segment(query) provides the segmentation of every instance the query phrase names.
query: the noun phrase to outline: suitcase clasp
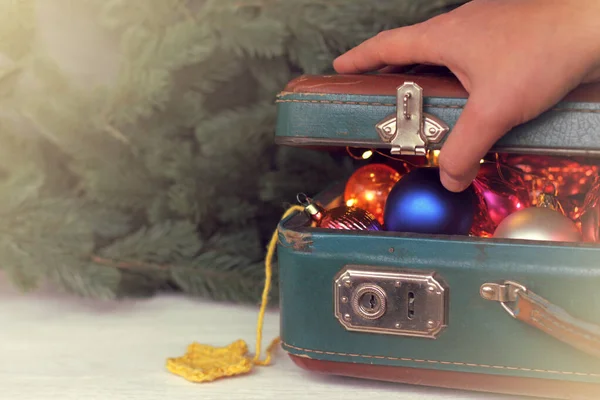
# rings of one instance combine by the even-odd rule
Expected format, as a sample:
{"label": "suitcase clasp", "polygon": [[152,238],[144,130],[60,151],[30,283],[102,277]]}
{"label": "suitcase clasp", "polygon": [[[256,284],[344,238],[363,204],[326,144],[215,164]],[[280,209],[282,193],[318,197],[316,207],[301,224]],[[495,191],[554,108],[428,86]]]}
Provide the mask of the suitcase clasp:
{"label": "suitcase clasp", "polygon": [[450,130],[449,126],[439,118],[423,112],[423,89],[414,82],[406,82],[397,88],[396,113],[389,116],[377,123],[375,127],[381,139],[385,142],[391,144],[391,155],[426,155],[428,145],[439,143]]}
{"label": "suitcase clasp", "polygon": [[445,281],[434,271],[389,268],[363,265],[347,265],[337,275],[334,280],[334,315],[346,330],[360,332],[435,339],[444,331],[448,324],[449,296],[449,288]]}

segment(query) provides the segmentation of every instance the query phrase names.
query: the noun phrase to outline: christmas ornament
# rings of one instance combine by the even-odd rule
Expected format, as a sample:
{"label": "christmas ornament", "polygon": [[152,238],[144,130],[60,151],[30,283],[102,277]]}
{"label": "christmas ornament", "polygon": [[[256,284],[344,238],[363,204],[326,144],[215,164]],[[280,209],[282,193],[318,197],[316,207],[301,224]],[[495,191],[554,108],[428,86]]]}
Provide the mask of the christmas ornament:
{"label": "christmas ornament", "polygon": [[533,206],[538,195],[543,192],[543,187],[550,181],[557,189],[557,197],[564,208],[566,216],[575,221],[581,216],[583,203],[586,193],[591,189],[594,179],[598,174],[598,166],[594,165],[583,159],[579,160],[574,158],[547,156],[515,155],[505,155],[500,156],[505,164],[523,171],[523,179],[530,184],[533,190]]}
{"label": "christmas ornament", "polygon": [[394,169],[384,164],[371,164],[362,167],[355,171],[347,182],[344,194],[344,200],[347,206],[356,207],[360,208],[372,214],[383,225],[383,215],[386,199],[396,182],[400,180],[401,174]]}
{"label": "christmas ornament", "polygon": [[378,231],[383,230],[382,226],[372,214],[360,208],[356,207],[340,206],[327,210],[303,194],[299,194],[297,199],[305,208],[306,214],[312,219],[315,227],[340,230],[361,230]]}
{"label": "christmas ornament", "polygon": [[428,167],[439,167],[439,158],[440,150],[429,150],[426,155],[427,163]]}
{"label": "christmas ornament", "polygon": [[433,167],[417,168],[403,176],[390,193],[387,200],[384,215],[385,226],[387,230],[393,231],[432,234],[449,234],[464,235],[468,234],[473,222],[476,208],[476,196],[472,185],[462,192],[458,193],[449,191],[441,184],[439,168]]}
{"label": "christmas ornament", "polygon": [[582,238],[581,234],[577,226],[570,218],[565,215],[559,202],[554,194],[544,192],[538,196],[536,206],[523,209],[516,212],[505,218],[498,226],[494,234],[495,238],[519,239],[545,241],[572,242],[579,242]]}
{"label": "christmas ornament", "polygon": [[500,164],[493,162],[481,164],[479,173],[473,183],[474,188],[478,196],[479,202],[478,211],[475,216],[475,220],[471,232],[474,236],[487,237],[491,236],[500,222],[509,215],[518,210],[531,206],[530,193],[521,175],[512,169],[505,168]]}
{"label": "christmas ornament", "polygon": [[581,226],[582,240],[586,242],[598,242],[600,238],[600,208],[598,204],[581,216]]}
{"label": "christmas ornament", "polygon": [[591,189],[586,196],[583,205],[583,212],[580,218],[581,224],[582,239],[586,242],[598,242],[600,238],[600,178],[597,176]]}

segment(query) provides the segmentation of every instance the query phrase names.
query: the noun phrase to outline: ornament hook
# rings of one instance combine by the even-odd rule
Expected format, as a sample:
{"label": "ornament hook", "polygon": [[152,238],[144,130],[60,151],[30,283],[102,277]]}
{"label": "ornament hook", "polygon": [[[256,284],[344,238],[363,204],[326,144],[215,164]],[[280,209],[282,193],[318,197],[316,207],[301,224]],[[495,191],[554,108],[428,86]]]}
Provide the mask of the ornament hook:
{"label": "ornament hook", "polygon": [[322,220],[325,214],[325,209],[316,203],[309,197],[303,193],[297,194],[297,199],[298,203],[304,207],[304,210],[307,215],[316,222],[318,222]]}
{"label": "ornament hook", "polygon": [[565,216],[565,212],[560,202],[557,197],[557,189],[553,182],[548,182],[544,187],[542,193],[539,194],[537,200],[537,207],[543,207],[548,208],[559,212]]}
{"label": "ornament hook", "polygon": [[298,193],[296,198],[299,204],[306,207],[312,203],[311,199],[304,193]]}

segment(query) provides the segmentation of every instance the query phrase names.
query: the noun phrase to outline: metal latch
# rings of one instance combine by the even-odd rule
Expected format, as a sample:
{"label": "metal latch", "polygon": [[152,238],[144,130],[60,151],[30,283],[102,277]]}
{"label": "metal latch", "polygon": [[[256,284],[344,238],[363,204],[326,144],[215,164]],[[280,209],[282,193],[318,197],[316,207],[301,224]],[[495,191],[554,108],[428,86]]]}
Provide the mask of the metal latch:
{"label": "metal latch", "polygon": [[508,306],[508,303],[514,303],[520,294],[529,292],[526,287],[516,282],[510,281],[506,281],[503,283],[484,283],[480,288],[480,294],[482,298],[486,300],[499,302],[502,307],[512,316],[515,317],[514,311]]}
{"label": "metal latch", "polygon": [[340,271],[334,281],[334,294],[335,316],[347,330],[354,331],[436,339],[448,324],[448,305],[449,289],[443,280],[434,272],[417,270],[401,269],[354,265],[349,265]]}
{"label": "metal latch", "polygon": [[391,144],[391,155],[426,155],[428,145],[440,143],[449,130],[449,126],[437,117],[423,112],[423,89],[414,82],[406,82],[397,89],[397,100],[396,113],[390,115],[376,124],[376,129],[379,135],[384,142]]}

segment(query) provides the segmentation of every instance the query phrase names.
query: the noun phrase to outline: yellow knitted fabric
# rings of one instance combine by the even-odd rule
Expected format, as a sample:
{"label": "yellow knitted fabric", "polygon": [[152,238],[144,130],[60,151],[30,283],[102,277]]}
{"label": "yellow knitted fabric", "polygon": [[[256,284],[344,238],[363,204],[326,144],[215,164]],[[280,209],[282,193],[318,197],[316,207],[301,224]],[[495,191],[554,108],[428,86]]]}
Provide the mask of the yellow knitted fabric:
{"label": "yellow knitted fabric", "polygon": [[[186,353],[180,357],[167,359],[166,367],[172,373],[178,375],[189,381],[197,383],[214,381],[221,378],[249,373],[255,365],[265,366],[270,364],[274,348],[281,342],[279,338],[274,339],[267,349],[265,359],[260,361],[263,322],[271,286],[272,264],[278,239],[277,229],[273,234],[269,245],[265,262],[265,284],[262,296],[262,300],[257,323],[256,352],[252,359],[248,354],[248,345],[242,340],[236,341],[225,347],[216,347],[194,343],[188,346]],[[302,206],[293,206],[284,213],[282,219],[297,211],[304,211]]]}

